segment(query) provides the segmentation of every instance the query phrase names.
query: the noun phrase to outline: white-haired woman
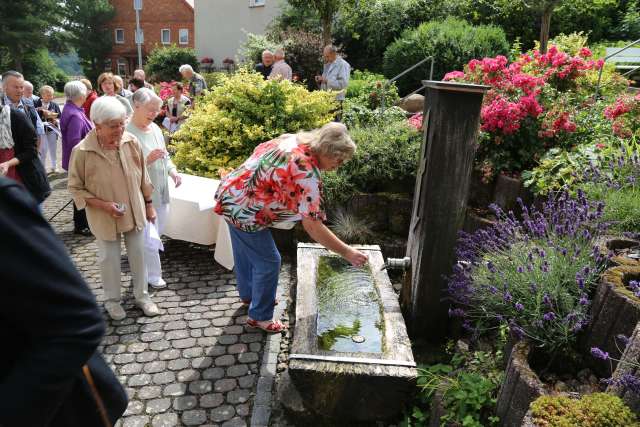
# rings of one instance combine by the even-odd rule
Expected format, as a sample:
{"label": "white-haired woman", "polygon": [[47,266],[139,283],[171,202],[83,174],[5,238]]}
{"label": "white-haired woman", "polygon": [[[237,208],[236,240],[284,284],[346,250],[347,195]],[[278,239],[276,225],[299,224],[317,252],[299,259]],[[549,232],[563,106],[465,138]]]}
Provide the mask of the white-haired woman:
{"label": "white-haired woman", "polygon": [[313,239],[357,266],[363,265],[367,259],[366,255],[347,245],[334,235],[323,223],[325,215],[321,207],[321,170],[333,170],[352,157],[356,148],[344,125],[339,123],[330,123],[315,131],[293,135],[285,135],[259,145],[247,161],[224,178],[217,191],[215,212],[224,216],[229,225],[239,294],[242,301],[249,306],[248,325],[272,333],[280,332],[285,328],[280,322],[272,320],[280,265],[280,256],[268,227],[284,228],[292,226],[294,221],[302,221],[303,227]]}
{"label": "white-haired woman", "polygon": [[[177,187],[182,183],[175,166],[170,159],[165,145],[164,136],[161,130],[154,122],[162,107],[162,100],[151,89],[141,88],[136,91],[131,98],[134,110],[131,120],[127,126],[126,130],[135,136],[140,143],[150,178],[154,188],[152,199],[157,216],[156,224],[158,235],[162,235],[165,223],[169,210],[169,176]],[[145,259],[149,285],[155,288],[164,288],[167,284],[162,277],[162,273],[158,243],[151,238],[151,231],[146,230]]]}
{"label": "white-haired woman", "polygon": [[149,296],[144,259],[144,231],[147,221],[155,222],[156,215],[151,198],[153,191],[140,145],[134,136],[125,131],[126,112],[122,104],[114,97],[105,96],[95,101],[91,109],[91,118],[96,127],[73,149],[69,170],[68,187],[78,208],[86,210],[90,229],[95,236],[98,248],[102,282],[106,299],[105,308],[112,319],[119,320],[125,318],[126,314],[121,304],[121,272],[120,253],[121,239],[124,238],[132,275],[133,292],[137,304],[148,317],[159,314],[158,308]]}
{"label": "white-haired woman", "polygon": [[57,103],[53,100],[54,96],[54,90],[51,86],[45,85],[40,88],[40,98],[35,101],[34,105],[41,119],[44,124],[45,136],[44,140],[40,148],[40,156],[44,167],[46,168],[46,163],[47,155],[49,156],[51,167],[50,172],[60,172],[57,166],[57,144],[59,132],[59,118],[61,110]]}
{"label": "white-haired woman", "polygon": [[[67,171],[69,170],[69,162],[72,150],[76,145],[80,143],[93,128],[92,123],[86,115],[83,106],[87,96],[87,90],[85,85],[80,81],[71,81],[65,84],[64,91],[66,102],[60,118],[60,125],[62,145],[62,168]],[[74,233],[86,236],[91,235],[85,211],[79,209],[73,202],[73,211]]]}
{"label": "white-haired woman", "polygon": [[190,97],[193,99],[198,96],[200,96],[207,87],[206,81],[203,76],[197,73],[193,70],[192,65],[184,64],[179,67],[179,72],[181,73],[182,77],[188,80],[190,84],[189,89]]}

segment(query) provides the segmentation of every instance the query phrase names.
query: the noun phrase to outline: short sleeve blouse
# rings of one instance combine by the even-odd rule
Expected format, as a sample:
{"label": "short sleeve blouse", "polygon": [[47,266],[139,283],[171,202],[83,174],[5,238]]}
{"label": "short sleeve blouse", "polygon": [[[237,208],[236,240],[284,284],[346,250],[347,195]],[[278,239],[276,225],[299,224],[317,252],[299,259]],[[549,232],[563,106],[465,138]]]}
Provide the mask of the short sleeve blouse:
{"label": "short sleeve blouse", "polygon": [[288,135],[264,143],[258,146],[248,160],[224,178],[215,195],[216,202],[215,212],[224,216],[226,220],[243,231],[254,232],[283,223],[301,220],[306,217],[325,221],[326,216],[322,208],[322,184],[318,164],[307,145],[298,145],[296,135]]}

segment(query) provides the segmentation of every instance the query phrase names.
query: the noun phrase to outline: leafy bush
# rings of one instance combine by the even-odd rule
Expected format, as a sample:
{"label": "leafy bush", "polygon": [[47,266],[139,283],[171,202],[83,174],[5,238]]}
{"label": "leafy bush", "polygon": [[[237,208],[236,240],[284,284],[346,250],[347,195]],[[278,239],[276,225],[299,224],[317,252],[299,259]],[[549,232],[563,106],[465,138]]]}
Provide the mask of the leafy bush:
{"label": "leafy bush", "polygon": [[204,73],[202,74],[207,84],[208,89],[210,90],[215,87],[219,86],[224,83],[225,78],[230,74],[226,72],[212,72],[210,73]]}
{"label": "leafy bush", "polygon": [[188,64],[192,66],[195,71],[198,71],[199,64],[194,49],[177,47],[174,43],[174,45],[157,47],[153,49],[147,59],[147,63],[145,69],[146,73],[152,80],[161,81],[183,80],[178,70],[181,65]]}
{"label": "leafy bush", "polygon": [[[351,136],[357,146],[356,155],[335,172],[325,173],[324,185],[326,202],[331,205],[335,205],[342,201],[347,199],[356,191],[368,193],[383,191],[391,186],[397,186],[412,189],[416,174],[421,138],[421,134],[403,120],[394,122],[378,124],[350,129]],[[347,194],[344,190],[351,190]]]}
{"label": "leafy bush", "polygon": [[246,33],[246,40],[240,47],[238,52],[244,64],[249,63],[252,67],[261,61],[262,53],[265,50],[273,51],[280,47],[280,44],[264,35],[259,35],[251,33]]}
{"label": "leafy bush", "polygon": [[531,404],[531,408],[534,424],[538,426],[569,427],[579,426],[584,427],[628,427],[639,426],[637,418],[619,397],[604,393],[595,393],[584,396],[580,399],[573,399],[563,396],[541,396]]}
{"label": "leafy bush", "polygon": [[371,73],[366,71],[355,70],[350,78],[346,93],[346,98],[359,104],[367,107],[372,110],[380,107],[383,93],[384,91],[385,103],[387,107],[393,105],[399,98],[396,85],[393,83],[384,90],[384,85],[386,80],[383,75]]}
{"label": "leafy bush", "polygon": [[374,125],[378,123],[393,122],[399,122],[406,118],[405,111],[398,107],[389,107],[384,110],[384,113],[379,109],[372,110],[367,106],[355,101],[346,100],[343,105],[343,110],[342,121],[348,128],[363,127]]}
{"label": "leafy bush", "polygon": [[[510,64],[505,56],[470,61],[465,67],[465,72],[455,71],[447,74],[444,79],[474,83],[492,85],[485,98],[481,113],[481,128],[483,132],[476,161],[493,174],[500,172],[519,172],[532,168],[548,149],[556,146],[568,148],[577,141],[570,136],[578,130],[576,122],[579,117],[587,123],[592,116],[588,114],[581,115],[582,111],[595,108],[593,99],[576,95],[582,77],[592,70],[598,70],[603,61],[590,60],[591,52],[583,47],[578,56],[572,57],[553,46],[544,54],[535,51],[531,54],[522,55],[518,60]],[[583,128],[580,132],[592,135],[591,129]]]}
{"label": "leafy bush", "polygon": [[[435,56],[434,79],[439,80],[450,70],[459,69],[471,59],[502,54],[508,54],[510,48],[503,31],[495,26],[481,26],[475,27],[463,21],[451,18],[441,21],[435,21],[422,24],[418,28],[405,31],[402,36],[390,45],[384,53],[384,74],[389,78],[393,77],[426,57]],[[407,93],[420,87],[423,79],[427,76],[428,63],[398,80],[398,87],[401,94]]]}
{"label": "leafy bush", "polygon": [[494,415],[497,393],[504,375],[500,366],[502,355],[502,351],[493,352],[477,351],[471,353],[454,355],[450,363],[442,363],[419,368],[417,382],[418,390],[418,404],[413,407],[410,415],[406,417],[401,426],[423,426],[429,423],[430,408],[434,397],[436,393],[441,393],[445,413],[440,419],[440,425],[457,425],[473,427],[481,427],[497,425],[499,419]]}
{"label": "leafy bush", "polygon": [[24,55],[23,64],[23,73],[26,79],[30,81],[34,87],[34,92],[37,96],[40,87],[44,85],[50,85],[57,91],[62,91],[68,79],[66,75],[55,63],[46,49],[40,49]]}
{"label": "leafy bush", "polygon": [[639,146],[632,140],[623,144],[617,152],[614,158],[607,158],[603,153],[594,164],[587,170],[582,179],[583,183],[577,187],[582,189],[590,200],[601,200],[605,205],[603,221],[609,223],[612,230],[618,232],[640,232],[640,176],[640,154]]}
{"label": "leafy bush", "polygon": [[507,326],[515,337],[529,339],[534,345],[542,348],[549,358],[572,349],[577,334],[587,323],[590,291],[594,288],[605,260],[598,252],[592,250],[596,238],[603,227],[601,223],[595,228],[595,223],[602,215],[603,204],[592,205],[581,193],[577,199],[572,199],[565,193],[546,203],[542,212],[522,206],[522,220],[516,219],[511,212],[508,216],[494,205],[498,223],[490,228],[463,235],[457,248],[458,262],[449,283],[449,293],[455,303],[462,307],[450,310],[450,315],[465,318],[465,327],[482,331],[500,324]]}
{"label": "leafy bush", "polygon": [[315,75],[322,74],[323,66],[322,52],[323,46],[322,36],[320,34],[311,32],[289,30],[278,35],[278,38],[284,46],[286,54],[286,59],[295,74],[297,74],[300,80],[306,82],[306,86],[310,89],[316,88]]}
{"label": "leafy bush", "polygon": [[269,80],[265,81],[260,74],[242,70],[223,79],[223,83],[207,93],[196,105],[194,110],[178,131],[172,136],[176,146],[175,163],[186,172],[211,177],[219,176],[220,169],[237,167],[249,156],[257,145],[286,133],[290,133],[317,128],[329,122],[333,117],[332,111],[335,107],[334,95],[323,91],[309,92],[303,87],[287,81]]}

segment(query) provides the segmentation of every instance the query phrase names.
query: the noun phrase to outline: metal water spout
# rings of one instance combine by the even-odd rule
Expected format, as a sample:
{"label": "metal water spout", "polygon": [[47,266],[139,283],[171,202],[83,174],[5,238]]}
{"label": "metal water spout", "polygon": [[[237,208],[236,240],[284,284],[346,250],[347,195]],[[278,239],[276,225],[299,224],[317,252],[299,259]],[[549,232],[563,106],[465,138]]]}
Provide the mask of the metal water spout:
{"label": "metal water spout", "polygon": [[411,267],[411,257],[405,257],[403,258],[387,258],[387,260],[381,268],[380,272],[387,269],[392,269],[406,271]]}

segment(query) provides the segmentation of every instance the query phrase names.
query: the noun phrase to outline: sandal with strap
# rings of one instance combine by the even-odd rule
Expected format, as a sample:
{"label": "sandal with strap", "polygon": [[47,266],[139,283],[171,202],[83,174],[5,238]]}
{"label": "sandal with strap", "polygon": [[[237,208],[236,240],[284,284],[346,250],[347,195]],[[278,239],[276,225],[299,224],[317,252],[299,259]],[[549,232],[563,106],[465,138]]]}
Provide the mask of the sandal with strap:
{"label": "sandal with strap", "polygon": [[276,321],[270,321],[265,325],[260,325],[258,321],[248,318],[246,323],[248,327],[260,329],[268,333],[279,333],[285,330],[286,326],[281,323],[282,322]]}

